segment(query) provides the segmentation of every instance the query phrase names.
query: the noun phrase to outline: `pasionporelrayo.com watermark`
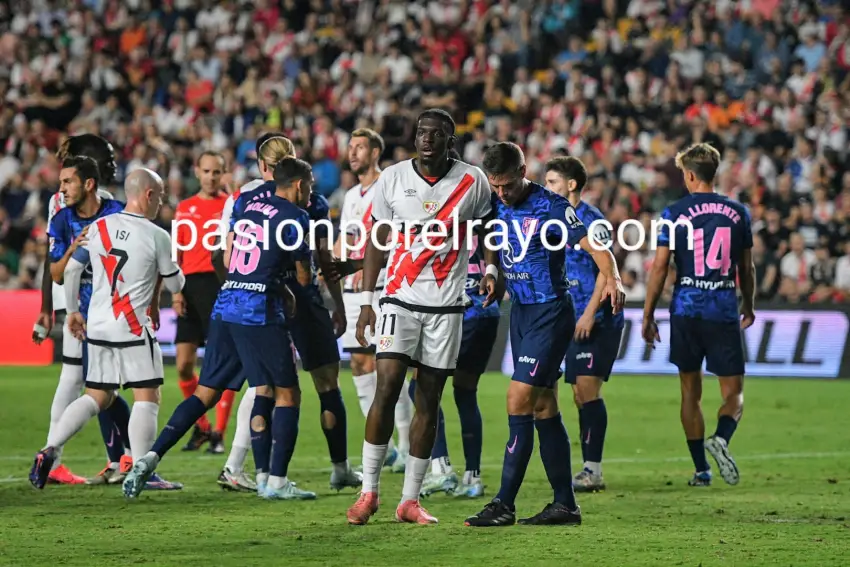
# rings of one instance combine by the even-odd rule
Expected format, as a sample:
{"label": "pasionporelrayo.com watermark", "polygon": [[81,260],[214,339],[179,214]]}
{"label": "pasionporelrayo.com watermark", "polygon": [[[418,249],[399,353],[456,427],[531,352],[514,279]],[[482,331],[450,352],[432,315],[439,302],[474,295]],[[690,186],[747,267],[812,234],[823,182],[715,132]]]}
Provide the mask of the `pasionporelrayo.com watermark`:
{"label": "pasionporelrayo.com watermark", "polygon": [[[408,250],[418,238],[425,249],[437,252],[462,249],[473,250],[477,240],[487,249],[507,252],[515,263],[524,260],[534,238],[538,238],[548,251],[561,251],[569,246],[571,231],[579,230],[583,225],[569,209],[566,220],[550,219],[540,223],[540,219],[529,218],[507,222],[501,219],[460,221],[456,214],[447,222],[434,219],[423,222],[378,220],[368,228],[361,220],[346,221],[339,226],[340,233],[353,237],[340,239],[340,259],[361,258],[370,238],[375,248],[384,252],[392,251],[402,245]],[[287,251],[301,249],[306,241],[311,250],[317,250],[319,240],[334,232],[332,223],[328,220],[309,221],[307,229],[296,219],[287,219],[277,224],[272,232],[268,219],[259,224],[243,218],[233,224],[233,248],[243,251],[253,250],[259,247],[268,251],[273,245]],[[589,246],[597,250],[611,249],[616,242],[625,251],[639,250],[647,243],[650,250],[655,250],[661,233],[668,234],[669,248],[675,251],[675,230],[680,227],[687,231],[687,249],[694,250],[694,230],[690,221],[683,216],[675,221],[656,219],[649,222],[649,236],[645,225],[636,219],[628,219],[615,228],[605,219],[596,220],[586,227]],[[176,261],[179,252],[193,249],[200,244],[205,249],[211,251],[225,251],[230,225],[215,218],[205,222],[200,233],[193,222],[181,219],[172,222],[172,258]],[[381,226],[387,226],[389,230],[385,243],[375,238]],[[478,236],[478,227],[484,227],[486,234],[482,241]],[[188,238],[177,239],[180,230],[188,231]],[[575,250],[581,249],[579,244],[573,244]]]}

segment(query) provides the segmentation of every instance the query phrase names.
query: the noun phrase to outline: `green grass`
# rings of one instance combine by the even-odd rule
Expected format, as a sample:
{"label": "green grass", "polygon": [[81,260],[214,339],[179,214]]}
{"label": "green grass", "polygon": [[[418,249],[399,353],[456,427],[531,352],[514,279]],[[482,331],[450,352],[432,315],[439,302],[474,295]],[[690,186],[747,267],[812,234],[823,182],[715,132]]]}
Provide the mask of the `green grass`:
{"label": "green grass", "polygon": [[[117,487],[51,486],[36,493],[25,480],[33,454],[43,445],[58,368],[2,368],[0,375],[0,565],[200,565],[456,565],[727,566],[847,566],[850,548],[850,381],[748,380],[745,416],[732,445],[742,476],[739,486],[727,487],[717,476],[711,489],[692,489],[685,485],[692,471],[678,416],[678,385],[675,378],[614,377],[605,390],[609,419],[605,469],[608,492],[580,497],[584,523],[580,528],[512,528],[476,530],[462,526],[464,517],[481,509],[483,501],[458,500],[438,494],[425,504],[442,522],[436,526],[398,525],[392,520],[402,481],[401,475],[383,474],[383,508],[366,527],[348,527],[343,514],[356,497],[353,491],[332,494],[327,488],[329,472],[325,442],[319,427],[316,396],[305,390],[300,435],[290,475],[302,486],[320,492],[317,502],[264,502],[251,495],[223,493],[214,482],[225,459],[203,455],[168,454],[159,469],[163,476],[187,484],[181,493],[143,493],[137,502],[125,503]],[[479,390],[486,435],[482,471],[489,496],[497,490],[506,431],[504,400],[507,379],[488,374]],[[96,424],[91,423],[67,447],[64,460],[77,474],[94,474],[104,463],[103,449]],[[536,451],[517,505],[520,516],[536,513],[552,496]],[[349,376],[341,377],[349,414],[349,446],[353,461],[358,463],[364,425]],[[464,467],[456,413],[448,387],[445,404],[451,453],[457,467]],[[163,425],[180,397],[173,370],[168,374],[159,424]],[[707,380],[704,403],[709,431],[713,430],[718,399],[716,384]],[[562,390],[567,427],[573,437],[573,455],[578,454],[576,417],[569,394]]]}

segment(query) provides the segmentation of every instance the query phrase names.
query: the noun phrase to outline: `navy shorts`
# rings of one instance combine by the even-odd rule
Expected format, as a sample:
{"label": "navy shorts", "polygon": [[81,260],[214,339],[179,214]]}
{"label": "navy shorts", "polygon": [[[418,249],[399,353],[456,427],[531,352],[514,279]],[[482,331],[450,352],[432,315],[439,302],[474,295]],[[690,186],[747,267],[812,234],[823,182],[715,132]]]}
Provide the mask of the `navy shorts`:
{"label": "navy shorts", "polygon": [[587,339],[580,342],[575,340],[571,341],[565,360],[565,378],[567,383],[576,384],[577,376],[590,376],[599,378],[607,382],[618,354],[623,331],[622,327],[618,328],[602,327],[596,325]]}
{"label": "navy shorts", "polygon": [[561,299],[555,301],[539,304],[512,304],[510,319],[510,337],[514,368],[512,379],[537,387],[553,388],[560,377],[560,365],[565,356],[575,329],[575,314],[572,299]]}
{"label": "navy shorts", "polygon": [[286,326],[282,325],[252,326],[242,325],[211,319],[199,384],[219,391],[228,390],[241,391],[246,376],[250,387],[267,386],[289,388],[298,386],[298,377],[295,362],[295,354]]}
{"label": "navy shorts", "polygon": [[499,317],[470,317],[463,320],[462,337],[456,368],[467,373],[479,376],[485,372],[497,337],[499,324]]}
{"label": "navy shorts", "polygon": [[302,362],[302,369],[308,372],[329,364],[339,364],[340,358],[337,341],[334,334],[333,325],[329,312],[323,304],[318,303],[316,299],[307,295],[302,299],[299,295],[296,304],[296,315],[290,326],[291,336]]}
{"label": "navy shorts", "polygon": [[703,359],[706,363],[706,368],[709,372],[721,377],[730,376],[743,376],[745,371],[743,337],[739,322],[719,322],[680,316],[670,316],[670,362],[677,366],[680,372],[694,372],[702,369]]}

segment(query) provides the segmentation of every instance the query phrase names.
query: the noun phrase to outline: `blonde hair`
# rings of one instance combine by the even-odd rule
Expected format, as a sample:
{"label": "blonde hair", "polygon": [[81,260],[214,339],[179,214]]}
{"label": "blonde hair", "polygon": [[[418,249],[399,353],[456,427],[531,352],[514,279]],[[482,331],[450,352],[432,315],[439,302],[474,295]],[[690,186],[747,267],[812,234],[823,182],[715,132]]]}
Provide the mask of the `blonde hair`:
{"label": "blonde hair", "polygon": [[721,156],[718,150],[709,144],[705,143],[699,143],[693,145],[678,153],[675,158],[676,167],[683,171],[686,170],[692,172],[701,181],[708,183],[712,183],[714,179],[721,160]]}
{"label": "blonde hair", "polygon": [[269,169],[273,169],[277,163],[286,158],[296,158],[294,145],[291,140],[283,136],[274,136],[266,140],[259,146],[258,153],[258,160],[264,162]]}

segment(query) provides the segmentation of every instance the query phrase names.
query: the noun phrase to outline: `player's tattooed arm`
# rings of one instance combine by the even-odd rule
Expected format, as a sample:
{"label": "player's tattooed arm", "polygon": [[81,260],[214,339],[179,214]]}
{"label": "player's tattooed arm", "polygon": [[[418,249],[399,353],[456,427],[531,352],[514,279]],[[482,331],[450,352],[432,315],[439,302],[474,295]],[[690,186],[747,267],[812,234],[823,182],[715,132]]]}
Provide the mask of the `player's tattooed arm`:
{"label": "player's tattooed arm", "polygon": [[579,244],[584,251],[591,255],[600,272],[605,278],[605,283],[600,300],[609,297],[611,302],[614,313],[618,313],[622,308],[625,301],[625,293],[614,256],[608,248],[601,248],[591,245],[590,240],[585,236],[580,240]]}
{"label": "player's tattooed arm", "polygon": [[50,266],[50,271],[54,282],[61,285],[64,281],[64,274],[69,261],[78,247],[83,246],[87,243],[87,237],[89,226],[86,226],[83,230],[72,243],[61,259],[55,262],[52,262]]}
{"label": "player's tattooed arm", "polygon": [[648,277],[643,317],[642,332],[644,340],[654,348],[654,344],[660,341],[660,337],[654,317],[655,310],[662,293],[667,277],[670,259],[670,248],[659,244],[656,249],[653,263]]}
{"label": "player's tattooed arm", "polygon": [[328,238],[321,238],[318,242],[318,249],[313,253],[321,270],[329,293],[334,303],[334,310],[332,316],[336,338],[340,337],[344,334],[346,327],[345,307],[343,301],[341,287],[339,284],[339,278],[333,279],[326,275],[333,271],[334,264],[328,245]]}
{"label": "player's tattooed arm", "polygon": [[41,285],[41,308],[33,330],[32,339],[35,344],[41,344],[45,338],[49,335],[53,325],[53,304],[52,287],[53,281],[50,266],[51,266],[49,252],[46,248]]}
{"label": "player's tattooed arm", "polygon": [[[484,303],[484,307],[488,306],[501,298],[499,291],[504,296],[504,279],[500,269],[499,250],[486,246],[482,246],[486,272],[480,281],[479,288],[479,295],[486,295]],[[481,228],[479,235],[480,242],[487,242],[486,236],[491,232],[491,227],[485,224]]]}
{"label": "player's tattooed arm", "polygon": [[754,308],[754,304],[756,288],[756,281],[755,268],[752,256],[751,248],[744,249],[738,266],[740,286],[742,295],[742,305],[741,310],[742,314],[741,325],[742,329],[746,329],[752,325],[755,319]]}
{"label": "player's tattooed arm", "polygon": [[227,279],[227,268],[224,259],[225,255],[225,251],[222,249],[217,240],[216,247],[211,252],[211,262],[219,282],[222,283]]}

